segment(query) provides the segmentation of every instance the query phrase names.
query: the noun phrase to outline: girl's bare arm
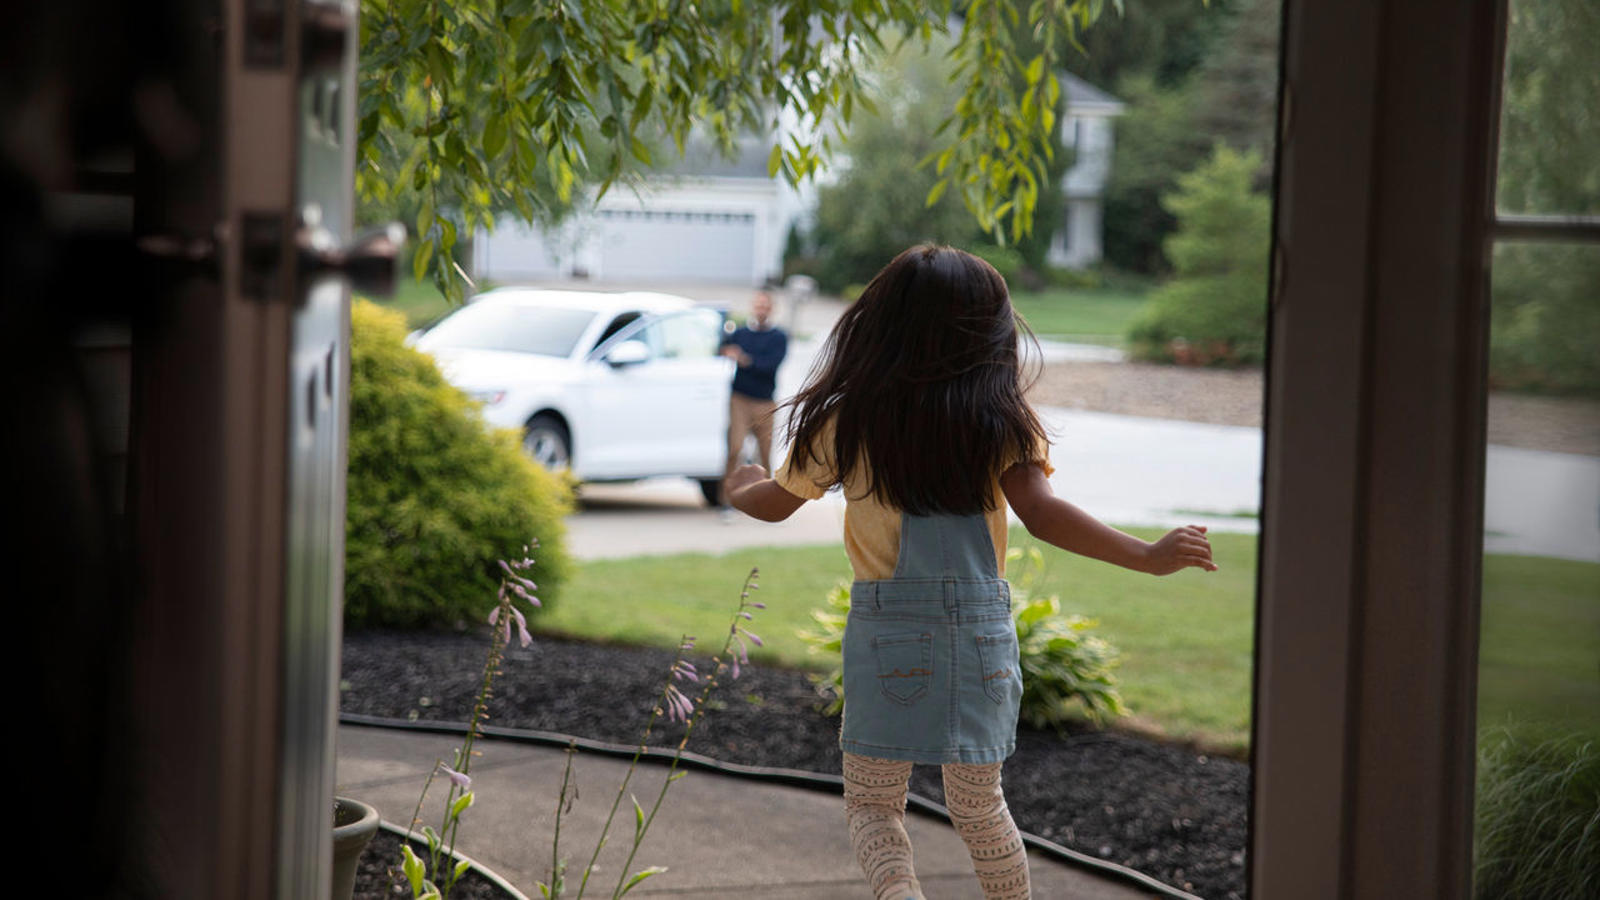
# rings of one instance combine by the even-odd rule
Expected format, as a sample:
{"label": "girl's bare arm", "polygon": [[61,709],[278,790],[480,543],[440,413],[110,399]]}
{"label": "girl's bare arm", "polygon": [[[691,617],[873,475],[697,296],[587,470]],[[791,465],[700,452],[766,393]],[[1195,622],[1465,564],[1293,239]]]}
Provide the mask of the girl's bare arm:
{"label": "girl's bare arm", "polygon": [[1033,462],[1013,465],[1001,477],[1000,484],[1010,506],[1033,536],[1069,551],[1134,570],[1165,576],[1188,566],[1216,571],[1205,527],[1186,526],[1173,530],[1154,543],[1146,542],[1104,524],[1069,502],[1055,496],[1043,470]]}
{"label": "girl's bare arm", "polygon": [[725,486],[729,502],[737,509],[755,518],[771,522],[783,521],[807,501],[786,491],[767,475],[765,468],[754,465],[745,465],[735,470],[729,477]]}

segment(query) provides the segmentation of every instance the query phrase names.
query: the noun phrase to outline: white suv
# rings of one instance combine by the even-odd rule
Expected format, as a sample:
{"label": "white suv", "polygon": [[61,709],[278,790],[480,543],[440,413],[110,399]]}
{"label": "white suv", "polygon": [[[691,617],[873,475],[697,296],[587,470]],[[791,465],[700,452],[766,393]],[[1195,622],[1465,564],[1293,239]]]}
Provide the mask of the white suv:
{"label": "white suv", "polygon": [[483,416],[493,425],[522,429],[526,451],[548,469],[568,468],[580,481],[622,481],[662,475],[688,476],[698,481],[707,501],[715,505],[724,463],[733,362],[718,353],[726,319],[721,312],[672,295],[641,292],[613,293],[505,288],[481,294],[416,337],[415,346],[435,357],[448,380],[483,403]]}

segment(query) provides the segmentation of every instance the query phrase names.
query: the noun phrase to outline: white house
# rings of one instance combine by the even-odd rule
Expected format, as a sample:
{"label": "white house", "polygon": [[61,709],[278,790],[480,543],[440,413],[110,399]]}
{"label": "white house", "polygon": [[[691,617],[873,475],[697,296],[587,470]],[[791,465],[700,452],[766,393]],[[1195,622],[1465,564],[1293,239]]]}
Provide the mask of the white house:
{"label": "white house", "polygon": [[1125,104],[1072,74],[1063,73],[1060,80],[1068,101],[1060,125],[1063,144],[1074,153],[1074,165],[1062,176],[1065,199],[1063,218],[1052,240],[1047,259],[1051,264],[1071,268],[1082,268],[1099,261],[1102,255],[1102,197],[1110,177],[1113,147],[1113,120],[1123,112]]}
{"label": "white house", "polygon": [[[593,210],[548,233],[506,216],[492,233],[478,233],[472,248],[477,277],[504,283],[522,283],[584,278],[616,283],[719,283],[757,286],[780,277],[784,244],[792,226],[815,207],[815,191],[809,183],[796,188],[765,170],[771,139],[753,135],[742,141],[736,158],[726,159],[703,146],[692,145],[685,161],[673,170],[650,178],[637,192],[614,187]],[[1067,199],[1064,222],[1059,226],[1048,257],[1057,266],[1084,267],[1101,256],[1101,197],[1111,168],[1112,119],[1123,111],[1121,102],[1068,73],[1060,75],[1068,103],[1061,121],[1063,143],[1074,151],[1074,165],[1063,178]]]}

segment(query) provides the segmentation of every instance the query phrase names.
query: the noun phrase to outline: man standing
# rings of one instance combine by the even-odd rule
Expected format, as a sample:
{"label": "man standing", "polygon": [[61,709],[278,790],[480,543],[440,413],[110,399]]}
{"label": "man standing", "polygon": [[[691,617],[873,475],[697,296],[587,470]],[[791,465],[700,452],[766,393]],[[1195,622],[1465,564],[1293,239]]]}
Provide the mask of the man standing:
{"label": "man standing", "polygon": [[[745,324],[723,339],[720,352],[737,363],[731,391],[727,456],[723,481],[742,462],[739,458],[746,435],[753,432],[757,438],[760,465],[769,470],[775,402],[776,373],[787,352],[787,334],[771,322],[773,302],[769,293],[759,290],[752,300],[749,318]],[[727,507],[726,488],[722,492],[722,506]]]}

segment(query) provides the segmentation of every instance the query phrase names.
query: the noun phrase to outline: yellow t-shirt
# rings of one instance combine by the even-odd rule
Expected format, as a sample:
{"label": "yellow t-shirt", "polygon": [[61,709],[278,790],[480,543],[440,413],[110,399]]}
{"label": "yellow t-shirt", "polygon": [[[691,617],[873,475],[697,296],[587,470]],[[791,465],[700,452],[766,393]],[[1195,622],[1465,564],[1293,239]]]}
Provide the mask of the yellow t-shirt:
{"label": "yellow t-shirt", "polygon": [[[856,580],[893,578],[898,559],[901,511],[878,501],[867,488],[868,474],[865,466],[857,465],[849,481],[842,486],[846,502],[844,525],[844,543]],[[821,428],[813,445],[813,458],[803,467],[799,466],[792,446],[787,458],[774,477],[777,484],[789,493],[807,500],[821,499],[834,480],[836,469],[833,459],[833,423],[831,419]],[[1004,578],[1007,543],[1007,507],[997,477],[992,486],[994,506],[984,514],[995,550],[998,575]],[[1036,455],[1047,475],[1055,471],[1048,461],[1048,444],[1042,444]]]}

